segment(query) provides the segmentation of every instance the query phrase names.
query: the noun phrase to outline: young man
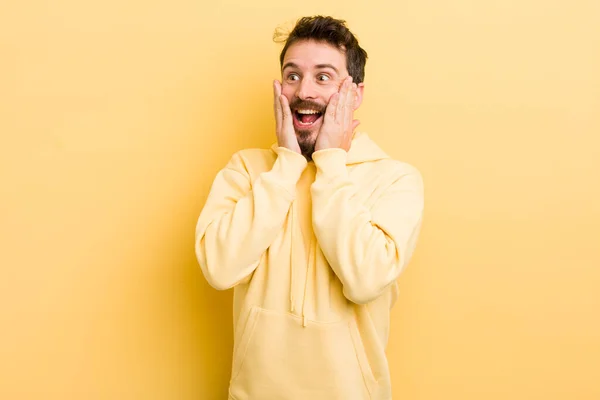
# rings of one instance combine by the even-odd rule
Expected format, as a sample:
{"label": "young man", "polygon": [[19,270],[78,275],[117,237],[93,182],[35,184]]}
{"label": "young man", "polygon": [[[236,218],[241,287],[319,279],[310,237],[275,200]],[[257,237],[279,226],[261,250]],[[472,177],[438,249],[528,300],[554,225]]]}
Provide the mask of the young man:
{"label": "young man", "polygon": [[411,257],[420,228],[423,209],[423,188],[420,174],[413,166],[391,159],[365,134],[354,133],[358,123],[352,116],[363,100],[365,66],[367,55],[342,20],[319,16],[301,18],[287,38],[281,54],[282,80],[274,82],[274,106],[277,142],[269,149],[251,149],[238,152],[218,174],[199,218],[196,231],[196,254],[204,275],[213,287],[220,290],[234,288],[234,352],[229,393],[230,400],[391,400],[390,376],[384,350],[388,340],[390,310],[397,297],[397,278]]}

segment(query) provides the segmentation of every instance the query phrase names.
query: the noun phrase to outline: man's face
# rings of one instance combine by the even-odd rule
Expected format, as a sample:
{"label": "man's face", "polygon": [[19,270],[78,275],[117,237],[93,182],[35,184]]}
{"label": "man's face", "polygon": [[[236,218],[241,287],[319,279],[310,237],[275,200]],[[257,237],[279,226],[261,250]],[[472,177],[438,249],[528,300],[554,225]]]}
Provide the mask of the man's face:
{"label": "man's face", "polygon": [[[338,92],[343,81],[348,75],[346,64],[346,58],[344,53],[328,43],[305,40],[292,44],[285,53],[282,69],[282,94],[288,99],[293,117],[293,123],[298,141],[303,154],[312,154],[317,137],[322,124],[325,111],[331,97],[334,93]],[[362,100],[363,85],[360,83],[357,93],[357,98],[354,109],[358,108]]]}

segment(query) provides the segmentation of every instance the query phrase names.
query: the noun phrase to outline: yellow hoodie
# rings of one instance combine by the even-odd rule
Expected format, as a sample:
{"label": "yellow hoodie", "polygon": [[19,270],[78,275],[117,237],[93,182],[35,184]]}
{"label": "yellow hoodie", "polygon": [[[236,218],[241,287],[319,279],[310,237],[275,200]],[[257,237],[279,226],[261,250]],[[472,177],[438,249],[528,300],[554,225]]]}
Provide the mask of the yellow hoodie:
{"label": "yellow hoodie", "polygon": [[328,149],[315,152],[311,163],[297,153],[275,145],[270,149],[248,149],[236,153],[225,168],[218,173],[197,223],[195,249],[203,273],[212,287],[222,290],[234,287],[234,350],[229,393],[229,400],[391,400],[390,378],[385,351],[389,330],[389,312],[397,297],[397,278],[411,257],[421,225],[423,209],[423,188],[421,176],[413,166],[391,159],[365,134],[357,134],[353,139],[350,151]]}

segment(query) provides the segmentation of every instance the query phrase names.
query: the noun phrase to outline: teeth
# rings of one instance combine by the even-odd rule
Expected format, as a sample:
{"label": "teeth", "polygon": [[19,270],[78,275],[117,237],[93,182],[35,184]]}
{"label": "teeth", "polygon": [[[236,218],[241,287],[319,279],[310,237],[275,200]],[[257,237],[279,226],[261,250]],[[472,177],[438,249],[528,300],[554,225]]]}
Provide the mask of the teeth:
{"label": "teeth", "polygon": [[296,111],[300,114],[315,114],[319,113],[318,111],[314,110],[298,110]]}

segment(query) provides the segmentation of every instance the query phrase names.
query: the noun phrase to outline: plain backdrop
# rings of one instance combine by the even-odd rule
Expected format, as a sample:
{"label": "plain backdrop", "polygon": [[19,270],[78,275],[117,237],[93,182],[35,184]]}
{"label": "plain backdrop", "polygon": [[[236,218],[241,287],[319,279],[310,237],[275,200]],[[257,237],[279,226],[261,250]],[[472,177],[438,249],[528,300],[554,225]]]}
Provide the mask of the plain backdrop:
{"label": "plain backdrop", "polygon": [[346,19],[368,53],[364,103],[357,115],[363,129],[392,156],[415,165],[423,174],[426,192],[425,222],[414,259],[400,279],[401,294],[393,314],[388,354],[395,400],[598,400],[600,396],[600,4],[597,0],[313,1],[91,0],[1,2],[0,16],[0,399],[225,400],[232,348],[231,292],[216,292],[205,283],[193,253],[195,224],[213,179],[235,151],[248,147],[269,147],[274,141],[271,81],[279,76],[278,56],[281,47],[271,41],[274,29],[304,15],[327,14]]}

